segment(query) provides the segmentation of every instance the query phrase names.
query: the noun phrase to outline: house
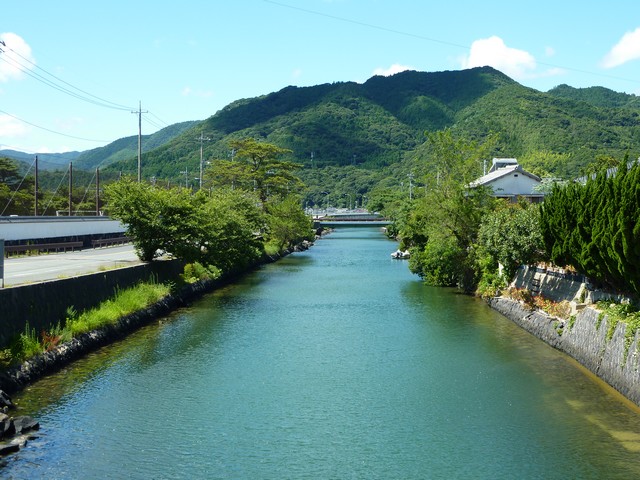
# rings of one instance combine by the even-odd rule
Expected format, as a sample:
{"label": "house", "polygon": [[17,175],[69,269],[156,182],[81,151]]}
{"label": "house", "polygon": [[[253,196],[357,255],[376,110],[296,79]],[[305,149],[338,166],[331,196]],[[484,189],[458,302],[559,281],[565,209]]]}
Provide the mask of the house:
{"label": "house", "polygon": [[480,186],[484,186],[492,188],[495,197],[508,199],[512,202],[517,202],[518,198],[522,197],[534,203],[542,202],[544,198],[544,193],[537,191],[537,187],[541,185],[541,179],[537,176],[524,170],[518,163],[516,158],[494,158],[489,172],[476,180],[469,184],[469,188],[476,188]]}

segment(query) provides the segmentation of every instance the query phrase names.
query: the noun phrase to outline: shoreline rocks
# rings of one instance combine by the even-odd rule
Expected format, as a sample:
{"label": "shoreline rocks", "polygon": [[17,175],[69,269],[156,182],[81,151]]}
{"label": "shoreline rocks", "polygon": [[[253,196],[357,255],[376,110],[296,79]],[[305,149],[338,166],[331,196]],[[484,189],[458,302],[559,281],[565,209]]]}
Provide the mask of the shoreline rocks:
{"label": "shoreline rocks", "polygon": [[[31,432],[38,430],[40,426],[38,421],[29,416],[21,416],[11,417],[5,412],[0,414],[0,456],[4,456],[8,454],[17,452],[26,445],[28,441],[37,437]],[[0,389],[0,405],[3,405],[3,410],[16,409],[11,400],[5,392]]]}

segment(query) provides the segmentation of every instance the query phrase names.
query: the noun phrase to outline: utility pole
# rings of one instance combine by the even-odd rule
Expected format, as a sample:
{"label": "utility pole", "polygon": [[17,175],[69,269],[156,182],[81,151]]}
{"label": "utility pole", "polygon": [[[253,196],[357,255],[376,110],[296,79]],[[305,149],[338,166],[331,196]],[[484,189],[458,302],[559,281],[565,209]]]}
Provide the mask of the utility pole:
{"label": "utility pole", "polygon": [[143,113],[149,113],[146,111],[142,112],[141,107],[141,100],[139,103],[139,110],[130,112],[138,115],[138,124],[139,128],[138,135],[138,155],[137,176],[137,180],[139,184],[141,181],[141,119]]}
{"label": "utility pole", "polygon": [[69,165],[69,174],[68,195],[68,216],[71,217],[72,215],[72,202],[73,180],[73,175],[72,162],[70,162]]}
{"label": "utility pole", "polygon": [[36,154],[35,159],[35,173],[34,192],[34,216],[38,217],[38,157]]}
{"label": "utility pole", "polygon": [[188,188],[188,167],[185,167],[185,171],[179,172],[182,173],[185,175],[185,188]]}
{"label": "utility pole", "polygon": [[100,188],[100,175],[99,168],[96,168],[96,190],[95,195],[96,195],[95,199],[96,209],[96,216],[100,216],[100,198],[99,194]]}
{"label": "utility pole", "polygon": [[199,187],[200,191],[202,189],[203,179],[203,170],[204,166],[203,153],[203,142],[208,141],[212,140],[211,139],[207,137],[207,138],[204,137],[202,131],[201,134],[199,138],[198,139],[200,142],[200,166],[199,183]]}

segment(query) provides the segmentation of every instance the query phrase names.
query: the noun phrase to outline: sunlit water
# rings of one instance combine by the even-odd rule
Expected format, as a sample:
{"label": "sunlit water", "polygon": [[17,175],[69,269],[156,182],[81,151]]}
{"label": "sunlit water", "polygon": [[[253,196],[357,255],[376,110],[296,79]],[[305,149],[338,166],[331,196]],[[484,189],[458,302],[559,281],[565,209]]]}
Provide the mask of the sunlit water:
{"label": "sunlit water", "polygon": [[172,315],[32,386],[17,398],[22,413],[36,416],[43,425],[38,437],[17,454],[6,458],[0,477],[63,479],[111,478],[158,479],[190,478],[293,479],[393,478],[494,479],[640,479],[640,412],[561,354],[526,333],[477,300],[448,290],[428,288],[409,272],[405,262],[389,258],[396,246],[374,228],[343,228],[322,239],[309,252],[297,253],[266,267]]}

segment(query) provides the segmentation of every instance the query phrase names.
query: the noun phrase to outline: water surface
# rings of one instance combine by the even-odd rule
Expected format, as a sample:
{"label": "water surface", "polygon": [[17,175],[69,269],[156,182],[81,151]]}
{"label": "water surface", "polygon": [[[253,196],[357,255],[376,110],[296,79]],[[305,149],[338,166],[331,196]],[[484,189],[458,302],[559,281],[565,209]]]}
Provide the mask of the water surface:
{"label": "water surface", "polygon": [[619,479],[640,478],[640,416],[637,409],[563,355],[539,341],[478,301],[450,290],[426,287],[408,271],[406,262],[389,258],[396,246],[374,228],[340,228],[305,253],[297,253],[266,267],[170,316],[36,384],[15,398],[23,411],[41,420],[41,435],[18,454],[5,459],[2,478],[269,478],[296,478]]}

